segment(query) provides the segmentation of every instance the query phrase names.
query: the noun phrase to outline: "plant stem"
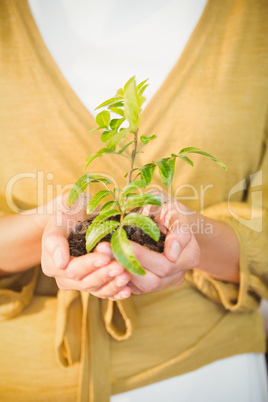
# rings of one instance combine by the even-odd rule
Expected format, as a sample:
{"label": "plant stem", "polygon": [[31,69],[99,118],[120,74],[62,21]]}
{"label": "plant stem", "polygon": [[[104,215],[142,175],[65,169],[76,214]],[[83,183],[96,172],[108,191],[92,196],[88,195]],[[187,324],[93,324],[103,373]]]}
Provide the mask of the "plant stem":
{"label": "plant stem", "polygon": [[135,180],[140,176],[141,172],[140,172],[134,177],[133,182]]}
{"label": "plant stem", "polygon": [[137,153],[137,149],[138,135],[138,130],[132,134],[134,134],[133,148],[131,156],[131,161],[129,170],[127,178],[127,184],[129,184],[132,180],[131,181],[132,176],[132,172],[134,165],[135,158]]}
{"label": "plant stem", "polygon": [[122,153],[116,152],[114,153],[121,156],[122,156],[130,160],[131,158],[128,156]]}
{"label": "plant stem", "polygon": [[118,200],[113,191],[110,190],[108,186],[104,183],[103,184],[109,192],[110,192],[114,199],[117,204],[118,207],[121,214],[122,214],[122,212],[119,201]]}

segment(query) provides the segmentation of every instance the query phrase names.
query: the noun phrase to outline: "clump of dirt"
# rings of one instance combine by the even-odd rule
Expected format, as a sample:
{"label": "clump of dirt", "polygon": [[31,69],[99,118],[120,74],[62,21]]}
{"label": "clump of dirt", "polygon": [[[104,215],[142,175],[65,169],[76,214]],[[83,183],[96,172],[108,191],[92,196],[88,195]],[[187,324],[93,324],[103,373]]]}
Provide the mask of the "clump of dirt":
{"label": "clump of dirt", "polygon": [[[141,229],[137,227],[128,225],[123,227],[126,230],[128,239],[132,241],[136,242],[140,244],[146,248],[157,252],[162,253],[164,249],[165,235],[161,233],[160,238],[158,242],[155,241]],[[76,257],[87,254],[86,247],[85,236],[88,226],[92,223],[93,218],[79,223],[75,231],[71,233],[68,239],[70,252],[70,255]],[[111,237],[112,233],[103,238],[101,241],[105,241],[110,242]],[[119,216],[108,218],[114,220],[119,220]],[[92,252],[95,250],[93,248]]]}

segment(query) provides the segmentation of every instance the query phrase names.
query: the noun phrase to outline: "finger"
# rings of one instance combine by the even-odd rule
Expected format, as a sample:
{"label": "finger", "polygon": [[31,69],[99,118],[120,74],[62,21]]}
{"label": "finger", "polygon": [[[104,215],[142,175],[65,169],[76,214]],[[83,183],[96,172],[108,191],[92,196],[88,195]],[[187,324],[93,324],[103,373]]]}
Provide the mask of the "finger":
{"label": "finger", "polygon": [[161,211],[162,211],[162,207],[151,205],[147,205],[141,209],[140,212],[143,215],[149,217],[156,222],[161,232],[161,233],[166,234],[167,232],[167,228],[164,224],[160,219]]}
{"label": "finger", "polygon": [[119,300],[123,300],[131,296],[131,290],[129,286],[126,286],[113,296],[114,297],[109,297],[109,299],[111,299],[113,301]]}
{"label": "finger", "polygon": [[117,261],[112,261],[108,266],[100,268],[92,274],[86,276],[80,281],[81,285],[81,289],[85,291],[95,292],[97,291],[105,295],[105,289],[102,288],[109,284],[109,291],[113,294],[117,293],[120,289],[128,283],[130,279],[130,274],[126,271],[124,269]]}
{"label": "finger", "polygon": [[167,228],[159,218],[161,213],[159,210],[160,207],[156,207],[152,205],[146,205],[145,208],[144,206],[140,212],[141,214],[146,216],[149,217],[156,222],[159,228],[160,232],[164,234],[164,235],[167,234]]}
{"label": "finger", "polygon": [[113,280],[107,283],[102,286],[104,287],[94,291],[90,287],[86,286],[81,286],[81,281],[75,281],[67,279],[59,278],[56,281],[59,289],[66,291],[67,290],[76,290],[88,292],[97,297],[105,299],[110,299],[115,301],[118,300],[122,300],[128,298],[131,294],[131,289],[127,286],[120,287],[115,285]]}
{"label": "finger", "polygon": [[132,276],[131,281],[128,285],[132,291],[133,294],[141,294],[150,292],[165,289],[163,288],[174,286],[178,286],[182,284],[184,280],[185,275],[185,271],[178,271],[173,275],[160,278],[148,271],[147,271],[145,276],[141,278],[137,276]]}
{"label": "finger", "polygon": [[50,232],[45,231],[42,240],[42,246],[41,265],[44,272],[47,276],[54,276],[55,272],[59,270],[64,270],[67,266],[70,260],[70,255],[68,242],[62,231],[60,227],[58,231]]}
{"label": "finger", "polygon": [[140,294],[143,292],[136,286],[135,286],[133,282],[129,282],[128,285],[128,286],[131,290],[132,294],[137,294],[135,295]]}
{"label": "finger", "polygon": [[100,297],[105,297],[112,296],[117,293],[129,282],[130,278],[130,274],[124,270],[124,268],[118,263],[115,261],[110,264],[104,267],[100,268],[92,273],[84,277],[82,280],[78,281],[72,279],[61,277],[56,277],[56,281],[60,289],[65,290],[74,289],[87,292],[93,293]]}
{"label": "finger", "polygon": [[[85,276],[94,272],[99,268],[104,266],[110,263],[112,258],[114,259],[111,248],[110,243],[104,242],[98,245],[93,253],[91,253],[72,259],[68,267],[63,273],[57,272],[57,276],[63,276],[67,278],[76,280],[83,279]],[[121,271],[113,274],[111,272],[111,277],[115,276],[122,272],[123,272],[124,268],[120,264],[120,268],[117,269]]]}
{"label": "finger", "polygon": [[200,248],[197,241],[194,236],[192,236],[190,241],[182,251],[178,259],[175,264],[176,267],[174,271],[182,271],[197,268],[200,262]]}
{"label": "finger", "polygon": [[103,253],[107,254],[112,260],[114,258],[111,247],[111,244],[108,242],[102,242],[98,244],[95,250],[99,252],[99,253]]}
{"label": "finger", "polygon": [[[136,294],[146,293],[161,289],[161,278],[151,272],[146,270],[146,274],[144,276],[136,275],[132,275],[131,277],[131,281],[129,284],[130,288],[133,289],[133,293]],[[137,293],[137,289],[139,290]]]}
{"label": "finger", "polygon": [[69,194],[65,194],[62,198],[58,203],[57,207],[57,211],[58,225],[61,224],[61,219],[63,220],[64,225],[68,229],[68,236],[70,233],[70,229],[72,229],[72,220],[76,224],[90,218],[90,217],[95,215],[95,213],[91,214],[92,215],[87,215],[86,211],[86,207],[88,203],[92,197],[87,193],[83,192],[69,207],[68,198]]}
{"label": "finger", "polygon": [[176,222],[174,221],[179,221],[180,225],[186,225],[189,220],[189,216],[195,213],[188,208],[182,204],[170,198],[166,198],[168,199],[163,203],[162,207],[154,208],[154,206],[147,206],[142,209],[142,213],[146,215],[151,216],[159,226],[161,231],[161,227],[170,230],[171,226]]}
{"label": "finger", "polygon": [[160,198],[162,205],[163,206],[147,205],[141,209],[141,213],[147,216],[151,217],[157,222],[162,233],[166,234],[167,229],[166,227],[160,218],[163,215],[164,211],[172,206],[173,202],[171,197],[170,197],[163,191],[156,189],[152,189],[154,190],[149,190],[148,192]]}
{"label": "finger", "polygon": [[[117,284],[116,280],[111,281],[107,283],[95,293],[92,294],[94,294],[98,297],[103,298],[107,298],[115,300],[121,300],[126,298],[130,296],[131,294],[131,290],[128,286],[128,285],[130,278],[129,276],[127,280],[127,285],[121,285],[123,286]],[[126,281],[125,277],[123,280]]]}
{"label": "finger", "polygon": [[[165,276],[172,275],[175,268],[177,268],[174,262],[169,261],[166,257],[164,253],[160,253],[147,249],[135,242],[131,242],[136,257],[143,268],[150,272],[159,277],[163,277]],[[145,276],[141,277],[145,279]]]}
{"label": "finger", "polygon": [[187,216],[188,210],[181,204],[172,202],[166,204],[162,207],[160,212],[153,218],[158,224],[163,233],[163,227],[167,228],[165,230],[166,235],[164,253],[167,258],[172,262],[176,262],[180,254],[185,247],[190,241],[192,236],[189,226],[187,222]]}
{"label": "finger", "polygon": [[75,229],[79,220],[85,219],[85,208],[87,203],[90,198],[89,194],[81,194],[71,207],[68,206],[66,195],[58,197],[55,201],[57,205],[56,207],[57,211],[55,215],[50,219],[44,231],[42,238],[42,248],[41,263],[44,273],[48,276],[55,276],[58,270],[65,270],[70,260],[70,254],[68,241],[68,237],[71,231]]}
{"label": "finger", "polygon": [[186,223],[180,224],[179,220],[175,220],[175,222],[170,225],[170,230],[167,231],[164,247],[164,253],[167,259],[172,262],[176,262],[183,250],[190,242],[193,236],[188,225]]}
{"label": "finger", "polygon": [[53,276],[54,269],[61,270],[65,269],[70,260],[70,254],[68,240],[67,240],[69,233],[70,226],[69,223],[69,217],[62,213],[62,211],[58,211],[57,214],[50,219],[44,231],[42,238],[42,250],[41,263],[44,273],[49,276]]}
{"label": "finger", "polygon": [[95,252],[93,253],[86,254],[79,257],[72,258],[67,266],[63,271],[58,269],[54,271],[54,276],[66,278],[76,280],[82,280],[86,276],[91,274],[96,271],[100,268],[106,266],[110,263],[111,259],[107,254],[103,254]]}

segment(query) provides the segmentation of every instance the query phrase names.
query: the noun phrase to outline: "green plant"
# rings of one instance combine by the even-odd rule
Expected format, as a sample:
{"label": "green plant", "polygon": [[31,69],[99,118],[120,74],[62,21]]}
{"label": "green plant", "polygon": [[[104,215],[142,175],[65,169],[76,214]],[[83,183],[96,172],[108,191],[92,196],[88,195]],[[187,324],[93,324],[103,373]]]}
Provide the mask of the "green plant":
{"label": "green plant", "polygon": [[[123,226],[132,225],[141,229],[157,242],[161,234],[157,225],[151,218],[130,211],[135,208],[147,205],[153,205],[162,206],[159,197],[149,193],[136,194],[138,189],[146,189],[152,179],[156,167],[158,169],[162,183],[166,186],[170,186],[174,175],[176,158],[180,158],[192,166],[193,162],[186,154],[197,153],[208,157],[226,169],[225,165],[214,156],[195,147],[189,147],[181,149],[178,154],[172,154],[157,161],[150,162],[140,167],[135,167],[135,156],[154,139],[155,135],[148,137],[144,135],[139,136],[139,129],[141,108],[145,100],[143,93],[148,85],[146,80],[137,85],[134,76],[123,87],[118,90],[115,96],[99,105],[96,109],[106,108],[96,116],[97,127],[88,133],[92,133],[98,130],[102,130],[101,141],[107,145],[86,158],[86,169],[93,160],[106,154],[115,154],[129,159],[129,170],[126,176],[126,184],[123,189],[109,188],[112,182],[105,176],[87,173],[80,177],[71,190],[68,201],[70,206],[77,198],[88,187],[90,183],[99,182],[103,184],[105,188],[94,195],[87,206],[87,214],[91,214],[106,197],[112,196],[113,200],[105,203],[97,217],[93,220],[86,233],[86,246],[87,252],[91,251],[103,237],[112,233],[111,245],[114,256],[126,269],[135,274],[145,275],[145,272],[135,257],[131,243]],[[111,113],[118,117],[111,119]],[[111,218],[119,216],[119,221]],[[128,152],[131,148],[130,156]]]}

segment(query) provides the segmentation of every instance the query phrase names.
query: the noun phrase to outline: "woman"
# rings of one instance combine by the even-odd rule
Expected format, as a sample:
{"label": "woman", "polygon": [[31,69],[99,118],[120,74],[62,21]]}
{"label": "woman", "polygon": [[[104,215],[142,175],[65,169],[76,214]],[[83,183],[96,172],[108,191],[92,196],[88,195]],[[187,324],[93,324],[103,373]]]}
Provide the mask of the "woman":
{"label": "woman", "polygon": [[[146,278],[131,277],[112,257],[107,244],[100,245],[96,253],[70,261],[66,238],[70,215],[57,196],[81,175],[86,155],[101,144],[96,136],[92,146],[85,134],[94,124],[94,119],[76,96],[56,66],[39,34],[26,1],[3,1],[1,5],[2,93],[1,102],[1,126],[3,149],[12,149],[12,155],[2,157],[2,208],[4,216],[1,220],[2,317],[6,319],[1,325],[3,372],[0,387],[4,400],[38,400],[39,395],[46,400],[108,400],[110,394],[116,394],[190,372],[217,360],[241,354],[258,367],[263,363],[259,354],[265,351],[265,338],[257,308],[260,297],[267,297],[267,256],[265,250],[267,235],[267,217],[260,218],[261,202],[253,198],[255,186],[262,184],[264,208],[267,204],[267,157],[265,145],[267,141],[267,5],[263,2],[232,1],[221,4],[210,0],[203,12],[200,2],[200,19],[181,56],[157,93],[145,108],[142,117],[141,133],[158,134],[158,141],[149,150],[145,158],[156,160],[185,146],[194,145],[215,154],[229,166],[226,174],[200,158],[195,158],[195,169],[178,164],[173,186],[173,196],[195,213],[187,215],[187,224],[193,232],[171,231],[173,220],[183,219],[175,210],[167,224],[168,235],[164,255],[160,257],[135,246],[136,255],[147,270]],[[111,171],[119,182],[126,165],[116,165],[109,157],[94,164],[94,172]],[[41,262],[41,238],[43,238],[42,261],[43,275],[38,268],[28,270]],[[70,217],[75,221],[83,219],[83,212]],[[10,216],[15,209],[28,212]],[[254,398],[257,392],[260,383],[255,383]]]}

